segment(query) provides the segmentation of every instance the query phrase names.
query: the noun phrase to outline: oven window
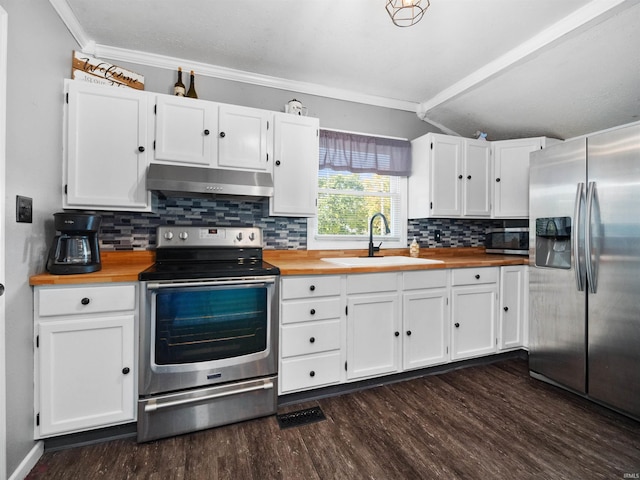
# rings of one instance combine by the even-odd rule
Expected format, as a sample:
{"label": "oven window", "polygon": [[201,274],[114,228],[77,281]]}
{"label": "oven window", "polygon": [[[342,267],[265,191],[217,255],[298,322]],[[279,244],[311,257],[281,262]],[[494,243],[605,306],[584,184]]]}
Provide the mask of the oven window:
{"label": "oven window", "polygon": [[263,351],[267,349],[268,305],[267,296],[269,291],[265,285],[247,287],[190,289],[182,289],[156,292],[156,301],[155,363],[161,365],[203,362],[241,356]]}

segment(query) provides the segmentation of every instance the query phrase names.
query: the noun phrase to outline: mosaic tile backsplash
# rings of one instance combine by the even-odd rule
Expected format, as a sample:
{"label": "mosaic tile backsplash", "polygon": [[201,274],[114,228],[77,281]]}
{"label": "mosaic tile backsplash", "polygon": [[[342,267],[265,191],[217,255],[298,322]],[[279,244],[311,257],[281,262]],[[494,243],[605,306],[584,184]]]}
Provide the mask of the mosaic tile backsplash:
{"label": "mosaic tile backsplash", "polygon": [[[262,199],[251,201],[226,199],[169,197],[158,199],[155,213],[114,212],[101,212],[100,247],[104,250],[145,250],[156,246],[156,227],[160,225],[200,225],[207,224],[232,227],[243,226],[255,226],[263,229],[265,248],[284,250],[306,250],[307,222],[305,218],[270,217],[268,199]],[[485,231],[490,228],[502,225],[502,221],[488,220],[435,219],[408,220],[408,244],[416,236],[421,247],[445,247],[478,246],[484,245]],[[440,243],[434,240],[436,230],[440,231]]]}

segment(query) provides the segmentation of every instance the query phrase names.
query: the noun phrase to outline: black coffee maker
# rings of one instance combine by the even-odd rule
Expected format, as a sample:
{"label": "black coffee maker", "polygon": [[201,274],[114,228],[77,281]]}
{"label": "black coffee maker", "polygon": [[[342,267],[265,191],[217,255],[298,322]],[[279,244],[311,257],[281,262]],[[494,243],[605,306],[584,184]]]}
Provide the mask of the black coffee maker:
{"label": "black coffee maker", "polygon": [[54,222],[56,230],[61,233],[56,235],[51,246],[46,266],[47,271],[53,274],[75,274],[95,272],[100,270],[101,266],[98,237],[98,232],[101,221],[100,215],[76,213],[63,213],[54,213]]}

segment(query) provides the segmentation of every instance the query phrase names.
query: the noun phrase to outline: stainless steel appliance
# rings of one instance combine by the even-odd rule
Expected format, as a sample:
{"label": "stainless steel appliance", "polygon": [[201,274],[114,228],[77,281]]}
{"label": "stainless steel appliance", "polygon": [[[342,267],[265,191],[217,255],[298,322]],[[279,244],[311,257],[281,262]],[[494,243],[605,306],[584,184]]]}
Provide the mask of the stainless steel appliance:
{"label": "stainless steel appliance", "polygon": [[139,364],[138,441],[142,442],[276,413],[277,392],[278,297],[278,269],[262,260],[262,234],[259,228],[237,228],[160,226],[157,233],[156,263],[138,276],[142,286]]}
{"label": "stainless steel appliance", "polygon": [[501,228],[492,228],[487,230],[485,238],[486,253],[508,254],[515,255],[529,255],[529,227],[503,227]]}
{"label": "stainless steel appliance", "polygon": [[560,385],[628,415],[640,419],[640,266],[640,124],[635,124],[556,145],[532,154],[530,168],[530,355],[530,371],[534,377]]}
{"label": "stainless steel appliance", "polygon": [[98,236],[101,219],[99,215],[76,213],[61,213],[54,213],[54,227],[60,233],[56,235],[50,248],[46,264],[47,271],[53,274],[75,274],[95,272],[101,270],[101,263]]}

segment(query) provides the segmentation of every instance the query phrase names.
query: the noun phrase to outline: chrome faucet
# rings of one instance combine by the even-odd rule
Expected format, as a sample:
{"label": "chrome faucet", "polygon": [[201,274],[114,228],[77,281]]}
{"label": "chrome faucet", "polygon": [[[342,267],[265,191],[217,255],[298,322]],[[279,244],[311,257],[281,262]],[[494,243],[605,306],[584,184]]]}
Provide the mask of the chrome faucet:
{"label": "chrome faucet", "polygon": [[390,231],[387,220],[384,214],[380,212],[373,214],[370,220],[369,225],[369,239],[368,256],[373,257],[375,252],[379,251],[381,246],[382,242],[377,246],[373,246],[373,222],[375,218],[379,216],[382,218],[384,225],[386,234],[390,234]]}

